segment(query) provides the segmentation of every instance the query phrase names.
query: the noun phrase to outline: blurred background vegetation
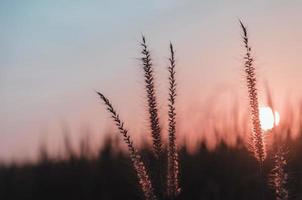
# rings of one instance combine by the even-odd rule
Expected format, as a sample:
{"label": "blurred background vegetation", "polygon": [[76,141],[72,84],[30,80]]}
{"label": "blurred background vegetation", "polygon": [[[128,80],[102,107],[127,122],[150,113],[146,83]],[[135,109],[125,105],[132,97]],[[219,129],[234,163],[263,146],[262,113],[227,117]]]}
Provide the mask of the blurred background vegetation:
{"label": "blurred background vegetation", "polygon": [[[0,199],[11,200],[28,200],[41,199],[45,200],[52,199],[94,200],[142,199],[142,195],[138,186],[135,172],[127,155],[118,144],[117,139],[113,137],[107,138],[97,154],[90,151],[89,142],[83,139],[80,143],[79,151],[75,151],[66,136],[65,141],[65,151],[64,156],[58,157],[50,156],[45,147],[41,146],[39,159],[36,163],[4,164],[0,167]],[[180,156],[180,179],[182,190],[179,199],[228,200],[238,199],[243,200],[254,200],[259,198],[260,192],[257,163],[248,151],[244,141],[238,138],[235,146],[229,146],[222,139],[215,149],[208,150],[204,142],[200,142],[196,149],[192,153],[185,145],[179,146]],[[302,199],[301,193],[302,189],[302,128],[297,138],[291,139],[288,128],[286,136],[282,140],[288,151],[287,158],[288,162],[286,170],[289,176],[288,188],[290,193],[290,199]],[[145,144],[141,150],[142,156],[152,176],[152,154],[149,145]],[[272,160],[273,156],[269,154],[265,166],[267,177],[272,167]],[[266,190],[267,199],[274,199],[273,189],[268,186]]]}

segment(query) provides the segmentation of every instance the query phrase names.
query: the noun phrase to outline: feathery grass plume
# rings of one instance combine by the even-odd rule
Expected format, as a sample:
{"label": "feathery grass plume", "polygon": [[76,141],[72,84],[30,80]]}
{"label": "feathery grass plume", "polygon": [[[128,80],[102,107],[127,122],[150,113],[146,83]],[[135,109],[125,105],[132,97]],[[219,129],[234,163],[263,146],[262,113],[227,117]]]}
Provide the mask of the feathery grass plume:
{"label": "feathery grass plume", "polygon": [[248,89],[249,101],[251,112],[251,116],[253,128],[252,139],[252,150],[255,157],[258,161],[259,163],[260,171],[262,174],[263,163],[265,159],[266,155],[265,147],[264,145],[263,134],[261,128],[259,116],[258,93],[257,95],[256,80],[255,69],[253,65],[253,58],[251,54],[251,47],[249,46],[249,42],[247,33],[247,29],[241,21],[239,21],[242,29],[243,31],[243,40],[246,50],[246,52],[244,58],[244,65],[246,76],[247,87]]}
{"label": "feathery grass plume", "polygon": [[175,105],[176,91],[175,68],[175,57],[172,43],[170,43],[170,52],[171,54],[169,60],[169,65],[168,69],[169,73],[169,96],[168,100],[169,104],[168,105],[169,109],[168,114],[169,127],[168,130],[169,134],[168,151],[168,161],[167,182],[167,195],[172,199],[173,199],[178,195],[180,191],[179,182],[179,165],[177,149],[176,144],[176,121],[175,116],[176,118]]}
{"label": "feathery grass plume", "polygon": [[[276,142],[275,153],[273,160],[274,160],[274,164],[270,174],[269,175],[269,181],[270,185],[274,188],[276,200],[288,200],[289,196],[289,194],[287,188],[288,174],[287,174],[285,169],[287,165],[287,161],[286,158],[287,151],[285,147],[281,144],[282,140],[281,138],[275,138]],[[274,102],[273,103],[272,93],[269,86],[268,82],[266,80],[265,84],[267,96],[267,102],[268,106],[273,110],[274,124],[276,119],[275,113]],[[275,135],[276,131],[274,126],[270,132],[270,134]]]}
{"label": "feathery grass plume", "polygon": [[159,159],[161,156],[162,148],[161,133],[161,129],[159,123],[157,104],[155,92],[154,82],[153,71],[153,67],[151,59],[151,56],[147,46],[146,41],[144,36],[142,36],[142,40],[141,44],[142,48],[142,55],[143,55],[141,59],[143,64],[144,75],[145,79],[145,85],[147,94],[148,106],[149,117],[151,129],[152,138],[153,142],[153,148],[155,156]]}
{"label": "feathery grass plume", "polygon": [[131,160],[137,175],[139,182],[139,184],[142,190],[146,200],[155,200],[157,199],[154,193],[154,190],[148,174],[145,166],[141,159],[141,158],[134,146],[132,140],[128,134],[128,130],[124,128],[124,124],[110,102],[108,98],[107,98],[101,93],[97,92],[97,93],[106,105],[107,109],[111,115],[111,116],[114,121],[116,126],[121,134],[122,134],[124,141],[127,145]]}
{"label": "feathery grass plume", "polygon": [[276,200],[288,200],[289,198],[289,193],[287,189],[288,174],[287,173],[285,169],[286,165],[287,165],[286,156],[286,152],[283,146],[279,146],[281,147],[278,147],[274,157],[274,167],[271,172],[270,177],[270,183],[274,189],[276,198]]}

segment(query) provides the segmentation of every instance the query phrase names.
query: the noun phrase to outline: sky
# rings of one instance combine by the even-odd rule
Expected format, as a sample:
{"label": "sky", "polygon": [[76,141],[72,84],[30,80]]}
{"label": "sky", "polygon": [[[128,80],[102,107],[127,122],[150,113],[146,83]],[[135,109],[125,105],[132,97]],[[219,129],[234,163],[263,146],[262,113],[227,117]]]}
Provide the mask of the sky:
{"label": "sky", "polygon": [[228,1],[208,0],[200,1],[160,0],[146,1],[90,1],[78,0],[72,1],[30,0],[26,1],[0,0],[0,160],[16,160],[33,158],[42,143],[46,142],[50,151],[60,151],[65,130],[75,144],[87,132],[92,132],[94,146],[101,144],[103,136],[112,129],[113,125],[104,107],[95,94],[95,90],[101,91],[110,98],[125,120],[134,138],[143,138],[148,126],[145,103],[142,72],[139,59],[141,34],[145,35],[151,51],[156,75],[156,84],[162,118],[165,119],[167,92],[167,70],[169,51],[168,46],[171,41],[176,49],[177,64],[178,98],[177,104],[180,130],[179,134],[192,133],[186,136],[195,139],[192,135],[200,134],[200,124],[208,110],[212,109],[211,113],[220,112],[236,102],[243,105],[247,100],[244,82],[243,62],[242,58],[244,53],[238,19],[247,24],[259,80],[260,104],[264,104],[264,82],[268,82],[279,110],[283,109],[284,105],[300,100],[302,96],[301,84],[302,66],[302,45],[301,34],[302,2],[298,0],[287,1],[281,0]]}

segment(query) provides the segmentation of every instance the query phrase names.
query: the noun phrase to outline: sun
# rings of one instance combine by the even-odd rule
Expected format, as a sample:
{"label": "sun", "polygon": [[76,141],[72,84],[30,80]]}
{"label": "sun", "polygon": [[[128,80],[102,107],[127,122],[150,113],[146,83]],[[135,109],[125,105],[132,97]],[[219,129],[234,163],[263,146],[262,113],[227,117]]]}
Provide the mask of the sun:
{"label": "sun", "polygon": [[263,106],[265,107],[260,107],[259,112],[260,122],[262,130],[266,131],[272,129],[273,127],[278,125],[280,121],[280,116],[278,112],[276,111],[273,112],[271,108],[267,106]]}

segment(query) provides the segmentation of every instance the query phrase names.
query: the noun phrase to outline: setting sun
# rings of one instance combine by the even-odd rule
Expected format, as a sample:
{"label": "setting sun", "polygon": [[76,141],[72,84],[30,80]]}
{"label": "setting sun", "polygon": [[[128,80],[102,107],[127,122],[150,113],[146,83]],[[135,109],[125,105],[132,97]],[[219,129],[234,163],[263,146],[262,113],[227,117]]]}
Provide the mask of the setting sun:
{"label": "setting sun", "polygon": [[280,121],[280,116],[278,112],[276,111],[274,111],[274,114],[271,108],[266,106],[262,107],[261,106],[259,111],[260,113],[260,118],[261,128],[265,131],[273,128],[273,127],[278,125]]}

